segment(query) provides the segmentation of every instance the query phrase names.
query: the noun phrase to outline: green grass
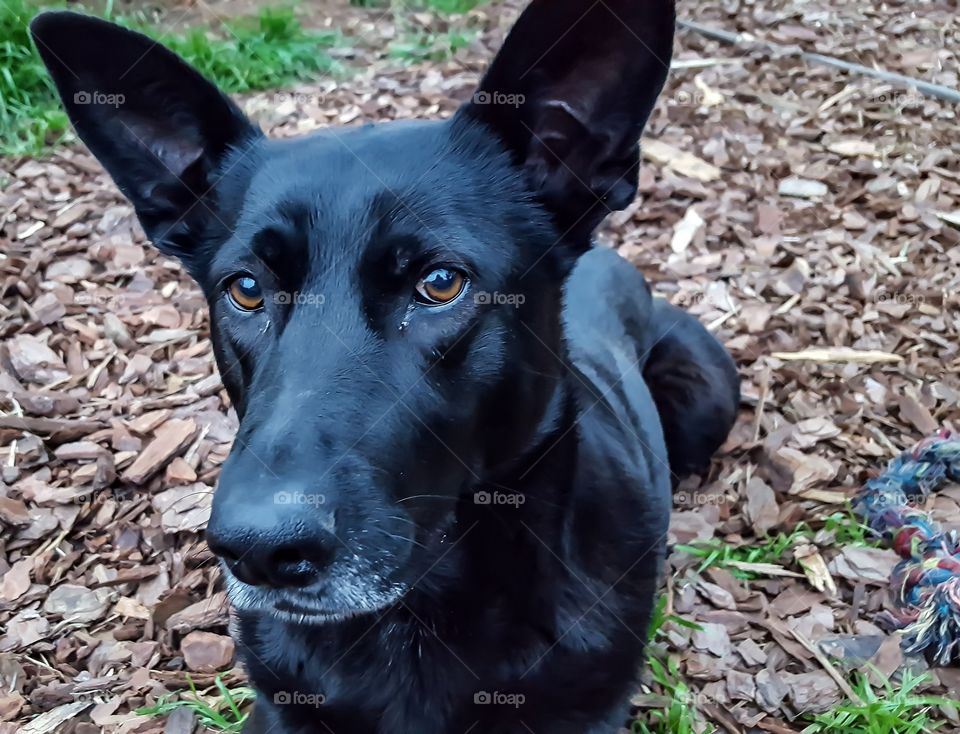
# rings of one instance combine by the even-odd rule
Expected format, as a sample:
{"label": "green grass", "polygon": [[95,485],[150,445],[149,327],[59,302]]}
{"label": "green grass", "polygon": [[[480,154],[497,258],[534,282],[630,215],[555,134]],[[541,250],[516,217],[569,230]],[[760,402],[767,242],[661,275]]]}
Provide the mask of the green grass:
{"label": "green grass", "polygon": [[350,4],[359,7],[392,7],[404,10],[415,10],[424,9],[446,14],[460,14],[465,13],[480,4],[484,0],[350,0]]}
{"label": "green grass", "polygon": [[31,43],[27,31],[27,22],[37,9],[23,0],[3,0],[0,4],[0,151],[10,154],[35,150],[47,137],[61,135],[68,127],[67,117],[56,102],[53,86]]}
{"label": "green grass", "polygon": [[[946,722],[936,707],[957,708],[957,702],[937,697],[922,695],[918,691],[930,679],[928,674],[916,675],[905,669],[899,682],[885,681],[881,686],[873,685],[866,673],[854,672],[850,686],[860,701],[845,701],[823,714],[801,714],[801,720],[808,723],[801,734],[924,734],[945,731]],[[679,670],[678,655],[667,655],[663,660],[653,654],[657,647],[652,644],[647,666],[650,672],[649,684],[644,687],[644,692],[654,694],[663,700],[651,699],[657,707],[643,709],[631,726],[634,734],[701,734],[714,730],[697,711],[698,693],[687,685]],[[655,606],[648,634],[648,642],[655,643],[665,635],[664,625],[670,623],[699,630],[697,623],[666,613],[667,597],[662,595]],[[837,523],[846,525],[850,518],[838,512]],[[853,531],[855,537],[860,537],[858,529]]]}
{"label": "green grass", "polygon": [[390,43],[388,51],[390,57],[411,63],[423,61],[442,61],[463,48],[467,47],[477,36],[477,32],[471,29],[453,30],[437,33],[411,28],[409,32],[403,34],[397,39]]}
{"label": "green grass", "polygon": [[[335,32],[317,32],[304,30],[290,8],[265,8],[254,18],[237,18],[214,30],[196,28],[183,33],[162,32],[140,18],[114,17],[110,19],[151,35],[178,53],[226,91],[233,93],[280,87],[294,80],[310,78],[335,69],[335,61],[323,50],[339,44],[340,36]],[[68,128],[68,121],[57,100],[53,86],[29,39],[26,24],[43,6],[33,0],[1,0],[0,5],[0,154],[11,155],[37,153],[47,144],[56,142]]]}
{"label": "green grass", "polygon": [[174,699],[168,698],[161,699],[157,704],[136,710],[137,714],[156,717],[164,717],[178,709],[185,708],[192,711],[201,725],[215,731],[231,734],[240,734],[248,714],[241,711],[241,706],[253,700],[255,696],[253,689],[248,687],[227,688],[219,676],[215,680],[215,687],[218,695],[212,695],[209,690],[199,692],[188,675],[188,683],[190,687],[190,695],[185,698]]}
{"label": "green grass", "polygon": [[[743,580],[756,579],[757,574],[738,568],[734,564],[743,563],[788,565],[791,560],[786,555],[801,538],[812,539],[817,534],[806,522],[801,522],[792,531],[764,537],[749,545],[733,546],[716,539],[685,545],[677,545],[676,549],[702,560],[696,572],[701,573],[708,568],[714,566],[728,569],[732,575]],[[849,507],[844,510],[833,513],[822,520],[822,531],[833,537],[829,544],[834,547],[861,546],[875,547],[881,544],[871,529],[861,523]]]}
{"label": "green grass", "polygon": [[857,674],[852,687],[863,703],[845,702],[826,713],[806,716],[812,723],[803,730],[802,734],[828,734],[836,732],[847,732],[851,734],[920,734],[942,730],[943,722],[931,718],[937,706],[957,707],[956,702],[934,697],[918,695],[916,691],[928,679],[927,675],[913,675],[906,670],[899,685],[887,681],[879,688],[872,685],[867,676],[861,673]]}
{"label": "green grass", "polygon": [[426,7],[437,12],[451,14],[459,14],[467,12],[480,4],[481,0],[421,0],[421,4]]}
{"label": "green grass", "polygon": [[861,546],[876,547],[881,545],[879,538],[869,526],[863,524],[849,506],[843,511],[834,513],[824,519],[823,530],[832,534],[834,538],[833,544],[839,547],[846,546]]}
{"label": "green grass", "polygon": [[647,635],[648,643],[655,642],[666,634],[664,627],[668,623],[673,624],[693,630],[703,629],[696,623],[674,614],[667,614],[666,610],[669,599],[667,594],[665,593],[660,595],[652,612]]}
{"label": "green grass", "polygon": [[802,534],[805,528],[799,527],[789,534],[782,533],[759,540],[756,544],[733,546],[716,539],[708,541],[697,542],[691,545],[678,545],[674,548],[702,560],[696,572],[700,573],[713,566],[728,569],[735,577],[746,580],[756,578],[757,574],[734,567],[735,563],[763,563],[780,564],[785,554]]}
{"label": "green grass", "polygon": [[254,18],[242,18],[225,23],[223,36],[212,36],[203,29],[194,29],[185,35],[157,34],[158,39],[193,65],[227,92],[235,93],[279,87],[294,80],[309,78],[334,70],[336,64],[325,50],[341,43],[341,35],[335,31],[318,32],[304,30],[290,8],[265,8]]}
{"label": "green grass", "polygon": [[637,734],[699,734],[705,726],[697,715],[694,693],[683,680],[680,674],[676,657],[670,655],[665,663],[651,656],[648,660],[652,680],[660,687],[661,693],[669,702],[664,708],[646,710],[644,717],[633,722],[632,730]]}
{"label": "green grass", "polygon": [[[633,724],[633,731],[639,734],[696,734],[699,730],[699,723],[696,714],[693,694],[680,675],[676,658],[668,655],[665,663],[650,653],[647,661],[650,671],[651,679],[660,689],[658,693],[669,702],[662,708],[647,709]],[[668,598],[667,594],[662,594],[658,599],[653,611],[647,635],[648,643],[655,643],[665,636],[666,632],[664,628],[668,623],[695,630],[701,629],[698,624],[679,616],[666,613]]]}

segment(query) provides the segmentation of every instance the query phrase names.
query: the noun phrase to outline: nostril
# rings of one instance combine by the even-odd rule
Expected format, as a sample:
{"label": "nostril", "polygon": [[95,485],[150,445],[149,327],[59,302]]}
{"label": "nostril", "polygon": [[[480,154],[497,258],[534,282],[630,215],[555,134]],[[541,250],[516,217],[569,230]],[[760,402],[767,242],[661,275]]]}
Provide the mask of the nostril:
{"label": "nostril", "polygon": [[225,513],[214,514],[206,536],[208,546],[234,578],[248,585],[279,588],[307,586],[320,581],[334,560],[338,546],[335,535],[317,522],[309,523],[299,516],[294,517],[296,524],[286,517],[274,517],[264,511],[262,519],[237,518]]}
{"label": "nostril", "polygon": [[298,549],[294,547],[286,547],[276,550],[273,554],[272,559],[276,565],[281,566],[290,567],[295,566],[305,560]]}
{"label": "nostril", "polygon": [[321,565],[315,560],[306,557],[298,547],[280,547],[270,554],[271,576],[274,583],[281,586],[305,586],[316,580],[325,564]]}
{"label": "nostril", "polygon": [[212,546],[211,549],[223,562],[227,568],[236,578],[245,583],[252,585],[258,585],[263,583],[260,575],[252,564],[246,562],[242,555],[230,550],[222,548],[214,549]]}

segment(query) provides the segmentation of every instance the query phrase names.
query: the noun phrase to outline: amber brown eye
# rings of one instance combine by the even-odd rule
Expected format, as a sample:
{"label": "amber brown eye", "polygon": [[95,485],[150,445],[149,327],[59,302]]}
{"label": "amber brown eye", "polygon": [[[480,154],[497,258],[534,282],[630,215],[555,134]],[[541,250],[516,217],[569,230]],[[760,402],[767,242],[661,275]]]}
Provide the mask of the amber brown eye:
{"label": "amber brown eye", "polygon": [[262,292],[260,287],[256,280],[249,276],[241,276],[236,278],[230,283],[228,291],[231,299],[236,306],[242,310],[249,311],[253,311],[258,309],[262,306],[264,301]]}
{"label": "amber brown eye", "polygon": [[429,305],[440,305],[452,302],[462,293],[466,283],[466,279],[462,273],[449,268],[437,268],[429,272],[417,283],[416,288],[420,301]]}

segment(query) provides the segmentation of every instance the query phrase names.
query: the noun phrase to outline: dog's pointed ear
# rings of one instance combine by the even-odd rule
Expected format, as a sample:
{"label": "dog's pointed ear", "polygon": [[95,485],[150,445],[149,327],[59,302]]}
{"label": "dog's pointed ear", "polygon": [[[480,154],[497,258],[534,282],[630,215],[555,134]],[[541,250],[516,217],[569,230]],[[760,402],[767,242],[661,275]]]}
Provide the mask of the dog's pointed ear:
{"label": "dog's pointed ear", "polygon": [[584,241],[608,212],[624,208],[635,196],[638,184],[639,138],[667,76],[672,53],[675,18],[674,0],[532,0],[513,28],[471,100],[460,113],[486,123],[498,136],[519,164],[525,167],[531,187],[553,215],[560,230],[569,239]]}
{"label": "dog's pointed ear", "polygon": [[47,12],[35,17],[30,26],[35,45],[55,84],[70,119],[80,137],[113,178],[124,195],[132,202],[147,236],[164,252],[188,258],[191,242],[213,215],[212,188],[226,154],[262,134],[222,92],[176,55],[148,37],[96,18],[69,12]]}

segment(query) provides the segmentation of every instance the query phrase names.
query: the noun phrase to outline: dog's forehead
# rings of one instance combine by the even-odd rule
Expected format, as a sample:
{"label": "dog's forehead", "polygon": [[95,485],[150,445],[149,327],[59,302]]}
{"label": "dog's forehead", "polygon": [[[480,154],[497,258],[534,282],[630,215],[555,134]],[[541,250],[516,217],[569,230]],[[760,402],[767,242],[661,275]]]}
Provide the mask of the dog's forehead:
{"label": "dog's forehead", "polygon": [[497,183],[498,175],[513,176],[500,171],[487,152],[482,172],[477,164],[477,150],[446,122],[401,122],[356,128],[326,130],[305,138],[264,142],[248,165],[249,178],[232,237],[235,246],[219,254],[230,259],[236,250],[248,250],[263,260],[293,260],[313,271],[342,270],[378,249],[375,245],[400,240],[429,248],[472,250],[480,239],[491,239],[494,249],[506,248],[508,239],[502,219],[493,212],[511,188]]}
{"label": "dog's forehead", "polygon": [[420,122],[368,126],[347,130],[328,130],[303,138],[265,142],[255,154],[235,228],[236,237],[249,243],[265,230],[277,230],[309,236],[312,245],[362,245],[384,219],[422,221],[425,229],[457,200],[465,183],[456,173],[464,167],[448,144],[445,124]]}
{"label": "dog's forehead", "polygon": [[316,208],[344,212],[356,205],[364,206],[381,191],[395,192],[398,196],[412,195],[432,178],[431,173],[443,168],[449,169],[457,166],[448,144],[447,125],[435,122],[373,124],[351,129],[336,128],[321,131],[306,137],[265,142],[260,155],[261,162],[251,182],[250,193],[266,204],[295,198],[312,201]]}

